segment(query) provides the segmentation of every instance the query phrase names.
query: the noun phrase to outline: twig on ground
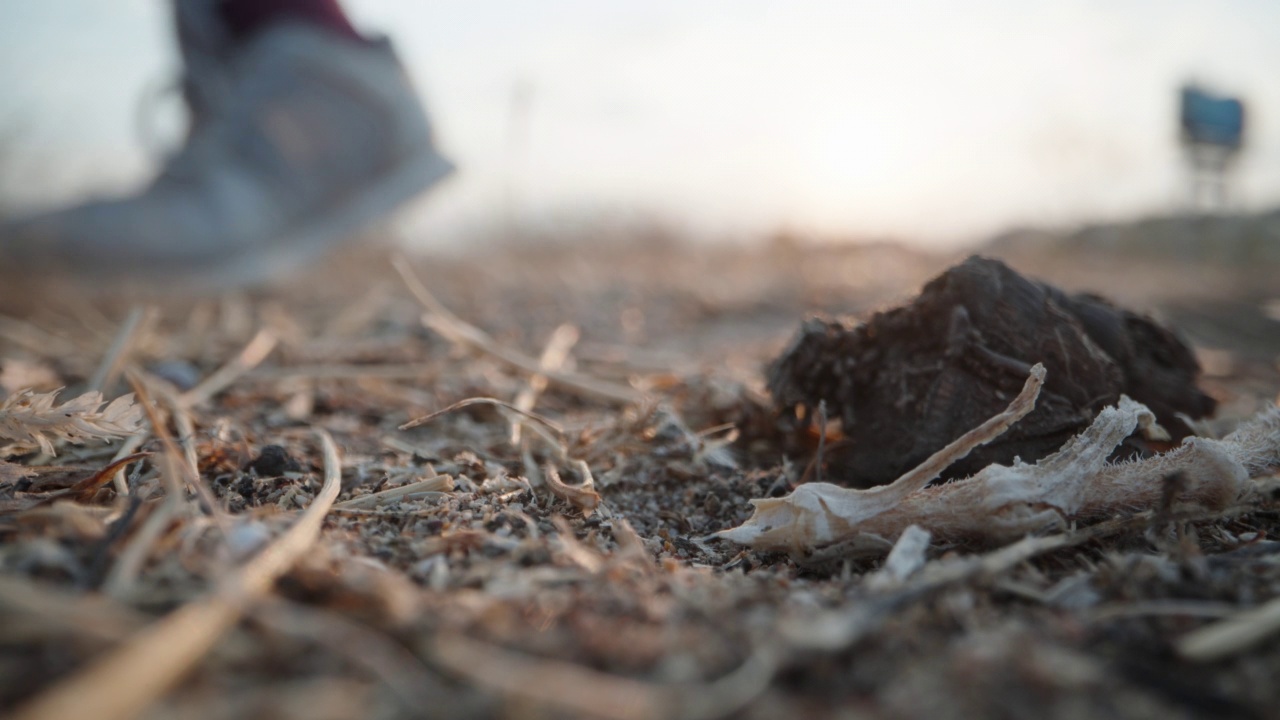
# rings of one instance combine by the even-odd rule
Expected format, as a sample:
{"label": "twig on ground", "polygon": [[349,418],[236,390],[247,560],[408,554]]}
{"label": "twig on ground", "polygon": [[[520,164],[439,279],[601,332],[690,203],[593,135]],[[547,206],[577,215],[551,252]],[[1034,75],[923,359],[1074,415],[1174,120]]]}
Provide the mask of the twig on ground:
{"label": "twig on ground", "polygon": [[275,347],[278,341],[277,335],[264,327],[255,335],[236,357],[209,375],[206,379],[190,390],[180,396],[182,405],[189,408],[208,400],[229,386],[246,373],[261,363]]}
{"label": "twig on ground", "polygon": [[469,406],[486,405],[496,407],[511,423],[521,423],[527,425],[552,448],[556,451],[558,457],[564,458],[568,455],[565,440],[565,431],[555,422],[538,414],[518,408],[511,404],[495,398],[476,397],[463,400],[430,414],[413,419],[398,427],[402,430],[412,429],[428,423],[441,416]]}
{"label": "twig on ground", "polygon": [[564,431],[557,423],[533,412],[521,409],[507,402],[494,398],[477,397],[465,399],[452,404],[442,409],[411,420],[399,426],[399,430],[406,430],[418,427],[430,422],[443,415],[474,405],[489,405],[504,409],[534,421],[551,430],[558,436],[556,440],[562,442]]}
{"label": "twig on ground", "polygon": [[[544,467],[543,480],[550,491],[556,496],[581,509],[584,517],[588,517],[600,506],[601,498],[595,487],[588,470],[584,476],[584,483],[578,486],[574,486],[564,483],[554,465],[547,463]],[[580,471],[585,467],[584,463],[578,466]]]}
{"label": "twig on ground", "polygon": [[1182,658],[1197,662],[1209,662],[1225,658],[1248,649],[1271,638],[1280,631],[1280,599],[1274,599],[1259,606],[1236,614],[1186,634],[1176,642],[1175,649]]}

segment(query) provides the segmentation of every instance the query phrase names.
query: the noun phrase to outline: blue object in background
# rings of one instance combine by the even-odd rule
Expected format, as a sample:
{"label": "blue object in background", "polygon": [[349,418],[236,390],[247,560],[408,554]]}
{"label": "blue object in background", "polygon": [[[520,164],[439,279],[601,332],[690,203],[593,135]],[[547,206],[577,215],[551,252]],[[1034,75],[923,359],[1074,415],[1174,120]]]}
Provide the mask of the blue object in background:
{"label": "blue object in background", "polygon": [[1184,86],[1181,90],[1181,103],[1180,122],[1184,142],[1211,145],[1231,149],[1239,149],[1243,143],[1245,113],[1243,104],[1239,99],[1215,95],[1195,86]]}

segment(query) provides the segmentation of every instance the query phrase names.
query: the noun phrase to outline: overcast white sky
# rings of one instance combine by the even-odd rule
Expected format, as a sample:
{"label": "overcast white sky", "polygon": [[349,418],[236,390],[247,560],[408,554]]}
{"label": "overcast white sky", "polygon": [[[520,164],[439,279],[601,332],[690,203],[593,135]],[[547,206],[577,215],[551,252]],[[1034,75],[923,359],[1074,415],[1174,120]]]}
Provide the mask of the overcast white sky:
{"label": "overcast white sky", "polygon": [[[1246,98],[1250,113],[1250,148],[1240,167],[1237,197],[1248,208],[1280,204],[1280,3],[1273,0],[1041,0],[915,0],[864,2],[856,0],[346,0],[361,27],[389,31],[426,94],[444,146],[462,172],[405,218],[413,233],[445,237],[469,223],[500,217],[511,186],[522,214],[600,210],[654,212],[712,233],[752,234],[780,228],[859,236],[892,235],[936,244],[972,238],[1016,224],[1058,224],[1171,210],[1185,197],[1174,123],[1175,89],[1185,78],[1202,78]],[[136,132],[138,96],[175,73],[167,4],[161,0],[0,0],[0,122],[20,127],[19,192],[32,206],[143,181],[150,169]],[[527,88],[530,110],[523,143],[512,143],[511,98],[516,87]]]}

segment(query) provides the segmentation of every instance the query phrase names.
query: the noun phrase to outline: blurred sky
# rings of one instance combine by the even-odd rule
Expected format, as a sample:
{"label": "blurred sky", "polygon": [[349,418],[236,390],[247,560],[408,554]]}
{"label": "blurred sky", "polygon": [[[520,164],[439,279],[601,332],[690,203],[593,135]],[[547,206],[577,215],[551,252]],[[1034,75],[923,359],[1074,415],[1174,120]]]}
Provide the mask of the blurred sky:
{"label": "blurred sky", "polygon": [[[361,27],[389,31],[424,90],[444,147],[462,172],[404,219],[413,232],[443,239],[477,222],[498,221],[510,207],[523,218],[601,210],[661,215],[713,235],[751,234],[779,229],[849,236],[895,236],[935,244],[975,238],[1014,225],[1054,225],[1174,210],[1186,195],[1175,124],[1176,87],[1194,77],[1245,97],[1250,113],[1250,145],[1239,169],[1236,200],[1246,208],[1280,203],[1280,3],[1275,0],[967,0],[790,0],[346,0]],[[139,97],[176,73],[167,4],[161,0],[0,0],[0,122],[20,139],[8,190],[34,207],[143,181],[150,165],[136,132]],[[173,102],[151,113],[176,126]]]}

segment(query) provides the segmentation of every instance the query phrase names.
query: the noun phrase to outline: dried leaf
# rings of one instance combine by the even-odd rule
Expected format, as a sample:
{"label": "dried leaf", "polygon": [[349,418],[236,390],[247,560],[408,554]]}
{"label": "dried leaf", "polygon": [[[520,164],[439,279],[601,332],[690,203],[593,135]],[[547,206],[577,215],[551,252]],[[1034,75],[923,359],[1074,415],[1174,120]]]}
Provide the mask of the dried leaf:
{"label": "dried leaf", "polygon": [[87,393],[59,405],[55,404],[58,392],[38,393],[31,390],[25,390],[9,396],[0,406],[0,437],[21,442],[35,442],[46,454],[55,455],[54,440],[61,440],[77,444],[92,440],[110,440],[129,436],[139,431],[142,417],[141,409],[135,404],[132,394],[119,397],[104,407],[101,393],[95,391]]}
{"label": "dried leaf", "polygon": [[97,492],[109,482],[118,470],[134,462],[152,456],[151,452],[139,452],[117,458],[101,469],[69,488],[68,493],[80,502],[89,502]]}

